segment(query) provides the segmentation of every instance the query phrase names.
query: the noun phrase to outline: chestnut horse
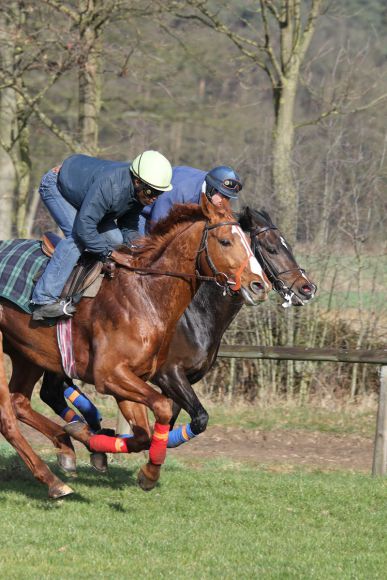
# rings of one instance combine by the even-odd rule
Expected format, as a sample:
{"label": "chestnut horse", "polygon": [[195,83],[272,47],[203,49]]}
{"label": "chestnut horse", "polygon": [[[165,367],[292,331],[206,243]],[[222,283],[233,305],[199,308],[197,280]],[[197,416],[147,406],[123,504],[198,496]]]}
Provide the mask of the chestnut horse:
{"label": "chestnut horse", "polygon": [[[271,286],[255,258],[241,229],[229,211],[215,207],[202,195],[201,206],[191,205],[176,206],[167,219],[162,221],[149,238],[144,238],[137,250],[121,249],[117,276],[111,280],[104,280],[96,299],[82,299],[73,321],[73,342],[77,373],[80,379],[94,385],[99,393],[113,395],[126,420],[132,419],[126,402],[142,403],[153,412],[156,422],[150,446],[149,461],[139,472],[139,483],[145,489],[151,489],[159,478],[161,466],[165,458],[169,426],[172,415],[171,401],[146,384],[165,360],[176,323],[197,290],[200,278],[196,271],[224,286],[225,290],[241,290],[246,299],[251,303],[266,299]],[[33,387],[44,370],[63,373],[55,328],[43,326],[9,302],[1,299],[0,326],[4,335],[4,350],[11,356],[13,371],[9,386],[16,416],[51,439],[61,453],[73,460],[73,453],[62,427],[32,410],[30,402]],[[127,444],[128,451],[139,451],[149,446],[149,434],[140,428],[134,430],[134,436]],[[59,497],[56,482],[48,467],[40,480],[48,485],[49,495]]]}
{"label": "chestnut horse", "polygon": [[[198,291],[178,322],[174,335],[171,341],[166,361],[152,378],[151,382],[161,388],[162,392],[174,400],[174,412],[171,424],[172,429],[181,407],[190,415],[191,421],[184,433],[186,439],[180,438],[178,445],[188,439],[189,434],[196,436],[207,428],[208,415],[191,386],[203,378],[214,364],[222,336],[243,305],[243,298],[236,293],[223,295],[223,290],[215,285],[201,284]],[[247,207],[239,214],[238,221],[245,231],[249,232],[254,253],[273,286],[284,301],[285,308],[290,305],[301,306],[313,298],[317,288],[296,261],[289,244],[264,210],[257,211]],[[40,394],[43,400],[59,413],[67,407],[63,394],[63,379],[46,372]],[[132,424],[141,425],[149,432],[146,411],[133,407]],[[170,433],[169,446],[176,446],[176,433]]]}

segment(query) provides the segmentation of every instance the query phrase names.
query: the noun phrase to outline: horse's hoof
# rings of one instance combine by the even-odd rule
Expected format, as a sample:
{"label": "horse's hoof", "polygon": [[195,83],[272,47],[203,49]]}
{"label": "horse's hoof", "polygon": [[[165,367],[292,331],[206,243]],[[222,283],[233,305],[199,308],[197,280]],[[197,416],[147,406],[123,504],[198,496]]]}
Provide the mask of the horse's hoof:
{"label": "horse's hoof", "polygon": [[106,453],[98,452],[94,452],[90,454],[90,462],[93,468],[99,472],[102,473],[106,473],[108,469],[108,462]]}
{"label": "horse's hoof", "polygon": [[72,477],[76,477],[77,476],[76,469],[76,461],[75,456],[70,456],[66,454],[57,453],[57,461],[58,465],[62,472],[63,472],[67,475]]}
{"label": "horse's hoof", "polygon": [[60,483],[55,483],[53,486],[49,488],[49,494],[48,494],[50,499],[58,499],[74,493],[74,491],[67,485],[62,482],[58,482]]}
{"label": "horse's hoof", "polygon": [[149,491],[153,490],[155,486],[156,486],[158,481],[158,477],[155,479],[148,477],[149,476],[145,473],[146,469],[146,465],[145,467],[140,468],[137,478],[137,482],[140,488],[144,491]]}

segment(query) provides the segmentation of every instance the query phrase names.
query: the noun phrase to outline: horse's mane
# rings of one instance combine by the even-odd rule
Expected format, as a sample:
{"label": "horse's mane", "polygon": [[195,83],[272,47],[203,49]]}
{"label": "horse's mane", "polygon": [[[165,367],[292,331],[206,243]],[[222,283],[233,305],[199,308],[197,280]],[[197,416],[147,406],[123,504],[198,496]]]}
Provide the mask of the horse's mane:
{"label": "horse's mane", "polygon": [[135,247],[129,248],[125,246],[121,246],[117,249],[122,252],[127,253],[133,256],[133,266],[149,267],[162,253],[171,240],[183,226],[188,224],[207,220],[200,205],[196,204],[175,204],[167,217],[164,218],[157,222],[148,236],[140,237],[135,240]]}
{"label": "horse's mane", "polygon": [[242,228],[246,231],[251,228],[251,216],[255,219],[263,222],[262,226],[269,227],[274,226],[271,218],[267,211],[263,207],[259,210],[254,209],[248,206],[244,206],[238,216],[238,221]]}

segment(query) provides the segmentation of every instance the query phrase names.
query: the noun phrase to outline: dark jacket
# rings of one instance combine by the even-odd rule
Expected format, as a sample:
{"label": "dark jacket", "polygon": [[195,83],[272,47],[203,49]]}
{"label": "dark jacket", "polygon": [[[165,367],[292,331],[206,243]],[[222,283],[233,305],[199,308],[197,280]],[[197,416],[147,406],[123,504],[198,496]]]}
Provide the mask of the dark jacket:
{"label": "dark jacket", "polygon": [[164,193],[157,198],[151,206],[147,206],[143,208],[142,215],[146,220],[145,232],[148,232],[150,226],[168,215],[172,207],[176,203],[195,203],[199,204],[203,185],[207,172],[187,166],[178,166],[173,168],[173,172],[171,181],[173,188],[171,191]]}
{"label": "dark jacket", "polygon": [[108,246],[106,241],[99,233],[97,227],[105,220],[114,219],[122,233],[125,244],[138,235],[138,220],[143,207],[136,197],[129,169],[130,163],[105,160],[78,154],[66,159],[63,163],[58,178],[58,188],[65,199],[78,210],[74,225],[74,237],[88,250],[95,253],[106,255],[112,248]]}

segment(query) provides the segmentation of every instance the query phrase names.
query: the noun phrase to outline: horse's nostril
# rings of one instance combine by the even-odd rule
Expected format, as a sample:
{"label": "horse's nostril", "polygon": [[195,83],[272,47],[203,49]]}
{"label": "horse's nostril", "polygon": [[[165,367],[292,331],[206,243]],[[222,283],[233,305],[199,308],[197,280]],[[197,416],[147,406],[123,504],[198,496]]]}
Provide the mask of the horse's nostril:
{"label": "horse's nostril", "polygon": [[300,293],[306,296],[310,297],[314,295],[317,289],[317,287],[313,284],[305,284],[301,287],[300,292]]}
{"label": "horse's nostril", "polygon": [[251,282],[250,287],[252,291],[256,294],[261,294],[264,290],[265,289],[263,284],[260,282]]}

